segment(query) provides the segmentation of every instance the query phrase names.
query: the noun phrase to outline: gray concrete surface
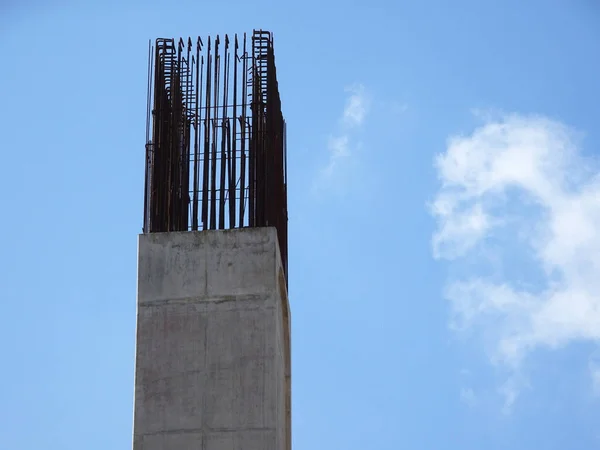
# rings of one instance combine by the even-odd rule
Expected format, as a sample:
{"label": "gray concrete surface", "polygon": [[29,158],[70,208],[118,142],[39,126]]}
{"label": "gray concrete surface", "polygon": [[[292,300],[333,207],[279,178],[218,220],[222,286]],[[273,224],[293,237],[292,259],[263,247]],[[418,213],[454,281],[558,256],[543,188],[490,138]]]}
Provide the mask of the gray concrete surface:
{"label": "gray concrete surface", "polygon": [[162,233],[140,235],[138,246],[138,284],[134,424],[133,450],[287,450],[291,449],[290,346],[289,306],[275,228],[257,228],[219,231]]}

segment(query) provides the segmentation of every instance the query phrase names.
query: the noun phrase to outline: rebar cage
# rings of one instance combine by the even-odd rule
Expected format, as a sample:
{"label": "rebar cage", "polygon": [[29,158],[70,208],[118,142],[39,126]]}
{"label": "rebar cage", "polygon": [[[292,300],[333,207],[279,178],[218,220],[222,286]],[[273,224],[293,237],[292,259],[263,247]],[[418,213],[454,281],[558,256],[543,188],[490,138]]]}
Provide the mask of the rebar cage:
{"label": "rebar cage", "polygon": [[237,35],[203,39],[198,37],[195,43],[190,39],[157,39],[155,45],[149,44],[144,217],[143,233],[273,226],[277,229],[282,259],[287,276],[287,219],[286,126],[282,113],[276,73],[272,32],[254,30],[249,44],[245,33],[239,40]]}

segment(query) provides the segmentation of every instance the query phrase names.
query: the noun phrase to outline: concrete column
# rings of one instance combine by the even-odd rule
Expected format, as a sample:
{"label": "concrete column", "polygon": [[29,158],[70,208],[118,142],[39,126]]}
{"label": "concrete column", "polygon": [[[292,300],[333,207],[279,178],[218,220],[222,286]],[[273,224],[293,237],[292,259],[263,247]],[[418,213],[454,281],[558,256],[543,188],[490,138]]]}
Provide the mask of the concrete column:
{"label": "concrete column", "polygon": [[157,233],[140,235],[139,244],[134,429],[133,450],[287,450],[291,448],[290,413],[290,316],[284,275],[274,228],[250,228],[235,230],[194,232]]}

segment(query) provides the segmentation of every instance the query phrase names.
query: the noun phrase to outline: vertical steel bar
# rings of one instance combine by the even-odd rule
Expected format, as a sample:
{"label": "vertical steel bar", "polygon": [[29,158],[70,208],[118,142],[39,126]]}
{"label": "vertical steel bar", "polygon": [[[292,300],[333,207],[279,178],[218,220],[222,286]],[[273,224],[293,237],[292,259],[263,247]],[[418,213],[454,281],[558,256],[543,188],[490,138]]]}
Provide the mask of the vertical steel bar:
{"label": "vertical steel bar", "polygon": [[193,166],[192,217],[192,230],[198,230],[198,194],[199,172],[199,138],[200,134],[199,125],[199,105],[201,101],[200,95],[201,83],[200,73],[202,67],[200,63],[200,43],[198,38],[196,45],[195,70],[195,97],[194,120],[194,157]]}
{"label": "vertical steel bar", "polygon": [[145,153],[144,157],[145,159],[145,171],[144,194],[144,209],[143,226],[142,230],[145,234],[149,232],[149,219],[148,215],[149,211],[149,194],[151,179],[151,145],[149,141],[150,125],[150,115],[151,101],[150,97],[151,93],[152,71],[152,47],[151,40],[148,41],[148,63],[147,74],[148,78],[147,83],[147,95],[146,118],[146,130]]}
{"label": "vertical steel bar", "polygon": [[154,163],[152,169],[152,177],[151,198],[153,199],[151,209],[150,229],[156,231],[165,231],[162,223],[164,212],[162,209],[162,197],[165,191],[163,183],[162,172],[163,168],[162,159],[163,150],[161,146],[161,140],[162,116],[161,112],[162,90],[162,84],[163,80],[162,73],[161,42],[157,41],[155,49],[154,90],[153,131],[154,155]]}
{"label": "vertical steel bar", "polygon": [[151,94],[152,72],[152,44],[150,39],[148,45],[148,58],[147,77],[148,75],[147,84],[147,95],[146,118],[146,143],[149,141],[150,135],[149,136],[150,130],[150,124],[151,102]]}
{"label": "vertical steel bar", "polygon": [[216,146],[217,144],[218,113],[219,76],[220,63],[219,48],[220,39],[218,34],[215,40],[214,61],[214,78],[215,78],[213,95],[214,94],[213,102],[214,106],[214,117],[212,125],[211,167],[211,189],[210,212],[210,229],[216,229],[216,209],[217,205],[216,192],[217,156]]}
{"label": "vertical steel bar", "polygon": [[209,159],[211,107],[211,67],[212,63],[211,46],[211,40],[209,36],[208,40],[207,55],[206,86],[206,103],[205,107],[204,148],[203,173],[202,211],[203,230],[209,229],[208,215],[209,192]]}
{"label": "vertical steel bar", "polygon": [[246,188],[245,184],[246,176],[246,133],[247,83],[248,83],[247,76],[248,72],[247,63],[247,56],[246,33],[244,33],[243,48],[243,62],[242,99],[242,114],[240,122],[241,134],[242,139],[241,144],[240,171],[240,188],[239,223],[242,228],[247,222],[245,220],[245,208]]}
{"label": "vertical steel bar", "polygon": [[233,109],[232,132],[233,136],[232,149],[232,161],[231,159],[233,178],[230,182],[230,194],[229,198],[230,202],[230,224],[231,228],[236,228],[236,200],[237,196],[236,193],[237,175],[236,168],[237,154],[236,150],[237,138],[237,87],[238,80],[237,76],[238,66],[238,38],[236,33],[235,35],[234,52],[234,67],[233,72],[234,76],[233,87]]}
{"label": "vertical steel bar", "polygon": [[182,132],[184,154],[182,168],[182,174],[183,178],[182,185],[182,210],[183,218],[180,231],[188,231],[190,228],[189,218],[191,205],[189,188],[190,186],[190,156],[191,120],[193,97],[193,92],[192,81],[194,68],[190,58],[192,47],[191,39],[188,38],[187,45],[187,50],[185,62],[185,84],[184,107],[182,116],[183,126],[183,134]]}
{"label": "vertical steel bar", "polygon": [[221,128],[220,170],[219,191],[219,220],[218,229],[225,229],[225,199],[226,167],[227,163],[226,152],[226,141],[225,137],[226,129],[225,125],[226,121],[227,105],[227,92],[228,88],[227,79],[227,71],[228,51],[229,41],[227,33],[225,36],[225,43],[223,59],[224,59],[223,68],[223,86]]}
{"label": "vertical steel bar", "polygon": [[226,73],[226,91],[225,100],[227,116],[225,124],[225,130],[227,134],[226,144],[227,174],[227,185],[226,183],[228,207],[229,211],[227,222],[228,228],[233,228],[232,223],[232,212],[234,211],[235,203],[235,199],[233,195],[234,191],[232,191],[235,185],[232,175],[232,159],[230,133],[231,131],[229,113],[229,94],[230,86],[229,88],[230,74],[230,61],[231,55],[229,52],[226,59],[226,64],[227,68]]}
{"label": "vertical steel bar", "polygon": [[[199,99],[198,104],[200,105],[198,114],[199,120],[199,127],[197,131],[197,138],[200,148],[200,141],[202,133],[205,127],[201,127],[202,118],[202,114],[203,94],[205,95],[203,90],[204,80],[204,55],[201,54],[203,45],[202,39],[198,38],[198,54],[200,55],[199,70],[200,78],[197,84],[197,90],[199,93]],[[196,184],[196,189],[198,192],[197,198],[197,202],[199,202],[200,192],[199,193],[200,188],[199,179],[200,165],[202,158],[200,155],[200,150],[198,151],[197,160],[198,174],[196,174],[197,181]],[[199,209],[198,204],[197,207],[197,212]]]}
{"label": "vertical steel bar", "polygon": [[256,141],[259,131],[257,126],[258,124],[258,113],[256,105],[258,95],[256,87],[257,85],[257,71],[255,65],[255,57],[254,53],[255,49],[255,37],[253,33],[252,38],[252,57],[250,71],[251,69],[251,106],[252,122],[249,155],[249,227],[256,227],[255,216],[255,167],[257,147]]}

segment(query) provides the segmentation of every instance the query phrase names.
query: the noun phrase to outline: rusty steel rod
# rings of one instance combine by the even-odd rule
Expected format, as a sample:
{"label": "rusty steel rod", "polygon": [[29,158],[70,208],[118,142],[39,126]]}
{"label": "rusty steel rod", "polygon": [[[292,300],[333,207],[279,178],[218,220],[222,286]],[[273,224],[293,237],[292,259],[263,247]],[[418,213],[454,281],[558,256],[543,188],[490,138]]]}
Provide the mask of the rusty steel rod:
{"label": "rusty steel rod", "polygon": [[280,248],[285,270],[287,275],[287,167],[286,126],[283,118],[275,65],[272,33],[256,29],[249,40],[245,33],[242,40],[237,35],[200,39],[157,39],[153,46],[150,41],[148,51],[148,69],[143,232],[160,232],[272,226],[277,229]]}

